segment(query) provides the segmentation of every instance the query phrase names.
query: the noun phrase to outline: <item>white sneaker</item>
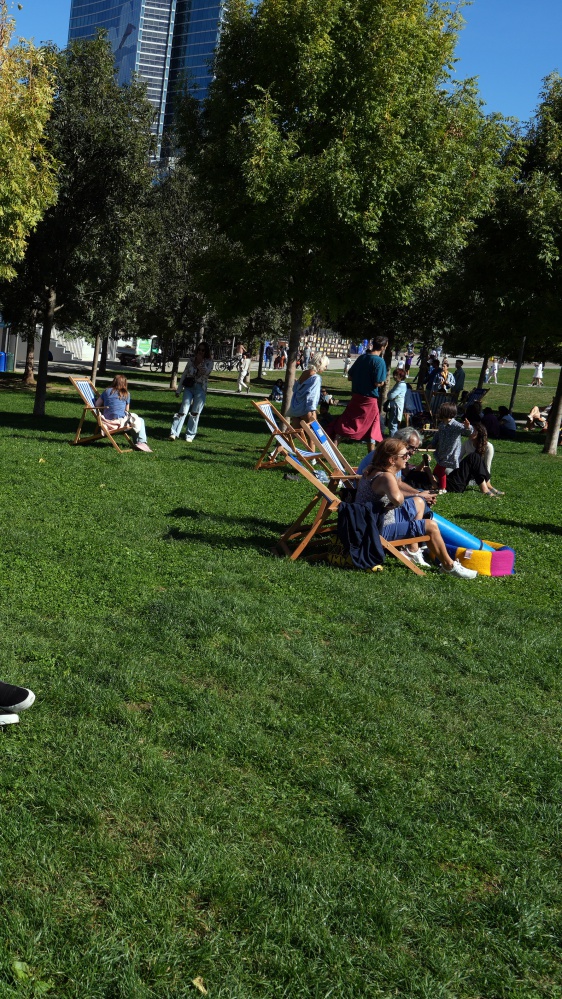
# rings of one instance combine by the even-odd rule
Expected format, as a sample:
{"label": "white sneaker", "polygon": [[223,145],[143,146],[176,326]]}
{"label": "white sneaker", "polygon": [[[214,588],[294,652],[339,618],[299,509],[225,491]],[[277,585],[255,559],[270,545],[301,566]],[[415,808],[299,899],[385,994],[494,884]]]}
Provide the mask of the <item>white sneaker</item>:
{"label": "white sneaker", "polygon": [[441,572],[458,578],[469,579],[474,579],[478,574],[476,571],[468,569],[462,565],[459,561],[455,560],[452,567],[448,570],[441,566]]}
{"label": "white sneaker", "polygon": [[20,719],[18,713],[9,712],[4,709],[0,709],[0,727],[5,726],[3,725],[18,723]]}
{"label": "white sneaker", "polygon": [[188,435],[186,435],[185,440],[189,443],[193,442],[194,438],[194,436]]}
{"label": "white sneaker", "polygon": [[406,556],[416,565],[421,568],[431,568],[431,564],[424,559],[423,552],[420,550],[413,552],[407,548],[404,548],[403,551]]}

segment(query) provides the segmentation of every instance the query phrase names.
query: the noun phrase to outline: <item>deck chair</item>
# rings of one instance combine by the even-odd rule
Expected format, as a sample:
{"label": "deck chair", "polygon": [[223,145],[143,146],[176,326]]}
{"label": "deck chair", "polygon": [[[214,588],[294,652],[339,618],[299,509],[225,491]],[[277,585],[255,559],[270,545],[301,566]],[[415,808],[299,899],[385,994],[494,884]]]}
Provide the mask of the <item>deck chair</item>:
{"label": "deck chair", "polygon": [[[251,399],[252,403],[265,419],[270,435],[269,439],[255,466],[255,470],[260,470],[274,468],[285,463],[285,454],[290,453],[303,461],[310,470],[311,468],[310,461],[317,460],[329,473],[330,469],[322,457],[322,452],[309,450],[306,438],[302,431],[291,426],[289,422],[272,404],[268,399],[257,402]],[[273,446],[273,452],[269,453]]]}
{"label": "deck chair", "polygon": [[433,423],[436,424],[437,420],[437,415],[441,406],[449,400],[450,401],[451,396],[444,392],[433,392],[428,395],[428,405],[433,419]]}
{"label": "deck chair", "polygon": [[303,420],[300,425],[307,440],[320,451],[329,467],[330,485],[344,484],[348,483],[354,488],[357,481],[360,477],[357,473],[357,469],[350,464],[334,443],[327,435],[318,420],[313,421],[309,424]]}
{"label": "deck chair", "polygon": [[404,414],[406,425],[409,426],[410,417],[413,415],[423,414],[425,409],[421,392],[413,390],[409,385],[406,392],[404,407]]}
{"label": "deck chair", "polygon": [[472,390],[467,397],[465,407],[477,402],[481,403],[485,395],[488,393],[489,389],[479,389],[477,388]]}
{"label": "deck chair", "polygon": [[[313,539],[321,540],[323,536],[335,533],[337,525],[337,511],[341,501],[327,486],[320,482],[304,464],[287,453],[286,462],[312,484],[316,490],[316,495],[296,520],[281,536],[275,548],[294,561],[303,554]],[[413,563],[401,552],[400,548],[411,543],[412,539],[388,541],[381,536],[380,538],[383,549],[395,557],[417,575],[424,575],[423,571]],[[315,511],[312,522],[307,527],[306,519]],[[414,539],[418,542],[429,540],[429,536],[424,536]]]}
{"label": "deck chair", "polygon": [[[86,377],[69,376],[70,380],[78,392],[84,403],[84,407],[74,440],[68,443],[75,445],[84,445],[105,438],[109,440],[118,453],[126,453],[132,450],[131,448],[121,449],[114,439],[118,434],[124,434],[130,444],[131,440],[128,435],[127,428],[119,428],[115,430],[110,430],[104,420],[100,410],[95,407],[95,403],[98,393],[92,381]],[[88,413],[92,413],[97,425],[97,431],[93,434],[86,437],[81,436],[83,424]]]}

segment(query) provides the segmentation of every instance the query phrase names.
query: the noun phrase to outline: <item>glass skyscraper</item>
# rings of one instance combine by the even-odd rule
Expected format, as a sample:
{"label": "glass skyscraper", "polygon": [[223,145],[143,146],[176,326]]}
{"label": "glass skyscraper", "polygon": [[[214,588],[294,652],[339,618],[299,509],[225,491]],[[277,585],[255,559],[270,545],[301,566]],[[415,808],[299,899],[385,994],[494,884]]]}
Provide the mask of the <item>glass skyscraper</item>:
{"label": "glass skyscraper", "polygon": [[212,76],[212,58],[218,42],[224,0],[72,0],[68,40],[93,37],[100,27],[106,30],[114,53],[120,83],[127,83],[135,72],[146,83],[148,96],[156,111],[155,130],[160,138],[164,129],[171,126],[173,96],[178,85],[185,79],[194,94],[201,99],[206,96]]}

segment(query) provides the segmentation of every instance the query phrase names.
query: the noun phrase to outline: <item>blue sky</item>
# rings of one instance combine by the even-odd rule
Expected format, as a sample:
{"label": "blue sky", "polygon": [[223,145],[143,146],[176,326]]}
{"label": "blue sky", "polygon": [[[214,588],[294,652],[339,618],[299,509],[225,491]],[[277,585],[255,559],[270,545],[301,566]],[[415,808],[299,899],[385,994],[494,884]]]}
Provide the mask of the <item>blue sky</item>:
{"label": "blue sky", "polygon": [[[488,111],[495,111],[527,121],[536,107],[543,77],[557,68],[562,73],[562,0],[475,0],[464,12],[466,26],[460,37],[457,54],[460,60],[457,66],[458,79],[470,76],[479,76],[479,89]],[[70,0],[20,0],[24,9],[17,13],[15,1],[12,6],[17,18],[17,30],[24,38],[34,37],[36,42],[51,40],[61,46],[66,45]]]}

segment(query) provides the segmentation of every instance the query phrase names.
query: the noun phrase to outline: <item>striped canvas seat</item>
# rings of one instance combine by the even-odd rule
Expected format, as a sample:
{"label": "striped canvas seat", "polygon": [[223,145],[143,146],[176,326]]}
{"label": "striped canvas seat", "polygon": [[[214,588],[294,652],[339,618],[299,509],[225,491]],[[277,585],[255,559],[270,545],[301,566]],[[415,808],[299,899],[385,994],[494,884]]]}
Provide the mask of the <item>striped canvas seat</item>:
{"label": "striped canvas seat", "polygon": [[307,441],[301,430],[292,427],[289,422],[273,405],[269,400],[256,402],[252,399],[252,404],[262,415],[267,425],[270,435],[268,442],[256,464],[255,470],[261,470],[276,467],[285,463],[285,455],[290,454],[298,460],[306,463],[309,468],[311,460],[319,460],[322,465],[326,467],[325,461],[321,460],[321,454],[302,446],[307,445]]}

